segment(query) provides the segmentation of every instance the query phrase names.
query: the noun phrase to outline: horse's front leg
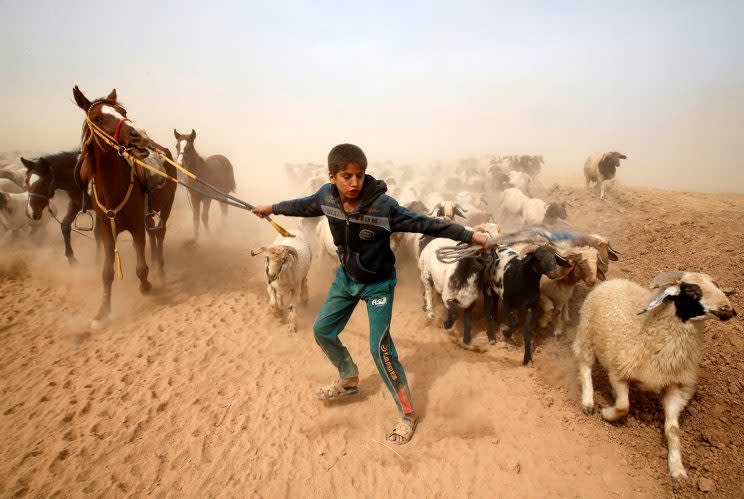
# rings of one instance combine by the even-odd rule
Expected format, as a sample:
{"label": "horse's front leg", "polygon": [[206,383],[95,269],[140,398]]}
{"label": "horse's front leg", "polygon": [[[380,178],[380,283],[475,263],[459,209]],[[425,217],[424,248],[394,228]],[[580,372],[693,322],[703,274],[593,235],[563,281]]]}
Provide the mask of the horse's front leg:
{"label": "horse's front leg", "polygon": [[196,242],[199,238],[199,229],[201,205],[201,196],[196,195],[192,192],[188,192],[191,198],[193,219],[194,233],[194,239]]}
{"label": "horse's front leg", "polygon": [[135,249],[137,261],[136,268],[136,274],[140,281],[140,290],[143,294],[147,294],[152,289],[152,285],[148,280],[149,269],[145,257],[145,231],[144,226],[132,232],[133,242]]}
{"label": "horse's front leg", "polygon": [[67,213],[61,221],[61,229],[65,246],[65,255],[68,259],[68,263],[73,264],[77,263],[71,244],[71,229],[72,223],[76,216],[80,208],[81,202],[75,200],[74,196],[71,196],[69,201]]}
{"label": "horse's front leg", "polygon": [[96,330],[101,328],[103,324],[109,317],[111,308],[111,291],[114,274],[114,245],[110,227],[99,224],[98,231],[100,232],[103,247],[104,259],[102,271],[103,293],[102,301],[98,311],[91,324],[91,329]]}

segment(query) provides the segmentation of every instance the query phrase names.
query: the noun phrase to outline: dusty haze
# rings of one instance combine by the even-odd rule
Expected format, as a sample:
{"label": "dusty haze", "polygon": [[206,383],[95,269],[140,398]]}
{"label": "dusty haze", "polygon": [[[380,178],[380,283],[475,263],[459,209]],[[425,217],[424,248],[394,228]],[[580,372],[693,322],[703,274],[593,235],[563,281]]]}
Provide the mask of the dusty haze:
{"label": "dusty haze", "polygon": [[[102,96],[115,87],[135,123],[167,146],[174,147],[172,129],[198,130],[197,149],[203,154],[223,153],[232,158],[242,181],[262,182],[253,175],[289,162],[322,162],[332,145],[347,141],[361,145],[371,160],[422,164],[495,154],[544,154],[546,175],[580,175],[584,159],[591,151],[620,150],[629,157],[618,172],[621,182],[683,190],[743,192],[744,170],[737,147],[744,132],[744,81],[739,24],[744,8],[727,2],[696,5],[556,7],[535,3],[521,7],[470,4],[371,8],[352,6],[283,7],[224,5],[212,7],[185,2],[147,7],[143,22],[119,25],[120,13],[107,6],[83,2],[62,6],[47,1],[35,5],[1,2],[0,41],[2,56],[0,150],[53,152],[77,145],[82,114],[72,101],[71,88],[77,83],[90,98]],[[132,10],[145,9],[145,4],[133,3]]]}

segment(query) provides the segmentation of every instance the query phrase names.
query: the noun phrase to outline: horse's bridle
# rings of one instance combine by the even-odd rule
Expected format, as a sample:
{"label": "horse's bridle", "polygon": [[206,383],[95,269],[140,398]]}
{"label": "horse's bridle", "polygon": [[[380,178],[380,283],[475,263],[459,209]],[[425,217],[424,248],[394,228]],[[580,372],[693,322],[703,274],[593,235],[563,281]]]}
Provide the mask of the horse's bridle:
{"label": "horse's bridle", "polygon": [[91,139],[95,139],[95,142],[103,149],[98,139],[103,134],[104,141],[108,143],[110,141],[104,137],[107,136],[113,138],[114,144],[109,143],[121,157],[126,152],[137,149],[137,147],[126,147],[119,143],[119,135],[123,124],[128,121],[132,123],[126,116],[127,112],[125,108],[119,104],[115,105],[123,110],[124,117],[117,123],[113,136],[110,135],[98,125],[94,123],[90,116],[91,111],[97,104],[111,104],[107,99],[97,99],[91,103],[86,113],[86,123],[91,132]]}

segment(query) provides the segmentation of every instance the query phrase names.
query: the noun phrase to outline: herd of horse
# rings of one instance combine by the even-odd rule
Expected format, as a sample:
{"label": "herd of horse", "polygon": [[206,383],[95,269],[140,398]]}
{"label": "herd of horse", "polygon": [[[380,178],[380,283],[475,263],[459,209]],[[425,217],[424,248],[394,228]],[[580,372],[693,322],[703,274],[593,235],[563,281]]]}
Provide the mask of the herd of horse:
{"label": "herd of horse", "polygon": [[[196,186],[200,179],[206,181],[217,192],[235,192],[235,180],[232,165],[225,156],[219,155],[202,158],[194,149],[195,131],[183,136],[174,129],[179,163],[190,173],[184,182],[177,181],[178,173],[169,150],[153,141],[143,130],[136,128],[128,118],[126,109],[118,102],[115,89],[105,97],[90,101],[76,85],[73,90],[74,101],[85,112],[80,150],[43,156],[34,161],[21,158],[27,169],[25,184],[29,194],[27,214],[38,221],[56,190],[66,191],[70,199],[67,212],[60,222],[65,245],[65,254],[71,264],[76,261],[70,241],[74,223],[76,230],[93,230],[97,243],[97,253],[103,252],[103,298],[90,327],[97,330],[109,317],[111,310],[111,289],[119,259],[116,239],[119,232],[130,231],[137,257],[136,270],[140,291],[145,294],[152,289],[145,253],[146,237],[150,242],[151,258],[161,280],[164,276],[163,244],[178,182],[189,188],[189,199],[192,206],[195,238],[199,237],[199,221],[208,229],[208,211],[212,199],[220,200],[223,196],[212,196]],[[90,208],[95,210],[96,217],[84,218]],[[223,216],[227,214],[227,203],[220,202]]]}

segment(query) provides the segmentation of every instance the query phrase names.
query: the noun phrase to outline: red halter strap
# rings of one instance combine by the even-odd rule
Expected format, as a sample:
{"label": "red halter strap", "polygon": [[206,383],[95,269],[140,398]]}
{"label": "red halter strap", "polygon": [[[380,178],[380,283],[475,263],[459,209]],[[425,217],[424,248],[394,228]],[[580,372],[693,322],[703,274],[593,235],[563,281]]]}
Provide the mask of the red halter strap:
{"label": "red halter strap", "polygon": [[118,123],[116,127],[114,135],[113,134],[114,141],[118,143],[118,138],[120,131],[121,127],[125,121],[129,121],[128,120],[127,118],[122,118]]}

